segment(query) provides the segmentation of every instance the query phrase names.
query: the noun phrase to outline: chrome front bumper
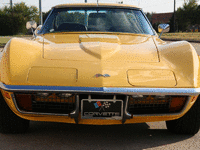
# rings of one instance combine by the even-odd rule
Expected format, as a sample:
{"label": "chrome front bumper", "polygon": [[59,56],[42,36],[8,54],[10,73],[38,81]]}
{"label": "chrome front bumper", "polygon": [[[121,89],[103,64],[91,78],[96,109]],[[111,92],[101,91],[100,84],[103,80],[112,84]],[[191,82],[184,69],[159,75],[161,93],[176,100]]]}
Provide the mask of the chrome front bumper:
{"label": "chrome front bumper", "polygon": [[[80,103],[79,94],[94,94],[98,93],[99,94],[126,95],[126,99],[124,100],[123,109],[123,114],[122,123],[125,123],[126,120],[134,117],[161,116],[165,116],[167,115],[172,117],[175,116],[183,114],[185,112],[188,105],[192,98],[192,96],[196,96],[200,94],[200,88],[113,88],[103,87],[99,88],[93,87],[78,87],[56,86],[33,86],[11,85],[6,85],[2,83],[0,83],[0,88],[6,91],[13,92],[60,92],[75,93],[77,96],[75,104],[76,106],[75,110],[71,113],[70,112],[70,117],[74,119],[76,123],[78,123],[79,111],[80,106],[79,105]],[[187,100],[185,105],[181,111],[176,113],[152,114],[136,114],[132,115],[127,112],[128,103],[128,99],[129,95],[180,95],[178,96],[184,95],[189,96]],[[23,111],[18,108],[14,94],[11,94],[12,99],[16,109],[22,114],[38,115],[42,115],[46,116],[50,115],[59,116],[68,116],[68,114],[46,113],[41,113],[29,112]]]}
{"label": "chrome front bumper", "polygon": [[195,96],[200,94],[200,88],[128,88],[120,87],[122,88],[108,87],[79,87],[59,86],[39,86],[19,85],[8,85],[1,83],[0,84],[0,88],[6,91],[10,91],[13,92],[17,91],[22,92],[29,91],[38,92],[36,91],[51,92],[61,92],[80,93],[93,93],[112,94],[116,94],[135,95],[190,95]]}

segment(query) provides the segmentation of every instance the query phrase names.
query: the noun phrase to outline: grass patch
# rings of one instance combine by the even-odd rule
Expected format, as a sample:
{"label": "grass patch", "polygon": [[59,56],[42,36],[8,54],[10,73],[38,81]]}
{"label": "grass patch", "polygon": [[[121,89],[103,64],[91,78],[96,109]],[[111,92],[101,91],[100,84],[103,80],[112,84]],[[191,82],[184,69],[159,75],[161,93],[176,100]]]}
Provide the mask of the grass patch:
{"label": "grass patch", "polygon": [[0,37],[0,47],[4,47],[9,40],[14,37],[17,37],[24,38],[22,37],[27,38],[32,37],[32,35],[14,35],[12,36],[8,36]]}
{"label": "grass patch", "polygon": [[14,36],[10,36],[13,37],[32,37],[34,35],[12,35]]}
{"label": "grass patch", "polygon": [[163,33],[161,37],[162,38],[164,38],[169,39],[167,38],[171,39],[175,39],[188,40],[200,40],[200,32],[188,32],[190,33],[182,32],[184,33],[178,32],[180,33]]}
{"label": "grass patch", "polygon": [[5,45],[10,39],[11,38],[0,37],[0,47],[6,46]]}

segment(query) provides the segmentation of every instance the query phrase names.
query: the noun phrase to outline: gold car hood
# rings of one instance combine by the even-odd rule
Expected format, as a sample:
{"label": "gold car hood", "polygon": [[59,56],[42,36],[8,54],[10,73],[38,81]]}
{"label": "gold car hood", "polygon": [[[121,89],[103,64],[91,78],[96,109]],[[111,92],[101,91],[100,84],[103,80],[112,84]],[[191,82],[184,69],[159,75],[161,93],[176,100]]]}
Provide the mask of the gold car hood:
{"label": "gold car hood", "polygon": [[75,34],[51,33],[44,35],[44,51],[43,56],[45,59],[58,60],[62,60],[85,61],[120,61],[143,62],[158,62],[158,54],[157,49],[153,40],[151,36],[149,35],[124,34],[114,35],[116,34]]}
{"label": "gold car hood", "polygon": [[[195,87],[199,87],[198,75],[199,60],[196,52],[192,45],[185,41],[169,43],[164,42],[156,36],[137,35],[125,34],[114,35],[112,34],[100,38],[103,34],[88,36],[89,34],[47,34],[42,36],[38,36],[34,39],[14,38],[5,46],[1,60],[1,82],[7,85],[36,85],[86,87],[162,87],[166,88],[173,87],[182,88]],[[116,46],[110,47],[97,46],[93,43],[99,43],[110,45],[112,44]],[[159,64],[158,61],[157,48],[159,52]],[[98,50],[103,52],[101,53],[95,52]],[[101,57],[107,55],[110,57]],[[105,52],[107,48],[109,52]]]}

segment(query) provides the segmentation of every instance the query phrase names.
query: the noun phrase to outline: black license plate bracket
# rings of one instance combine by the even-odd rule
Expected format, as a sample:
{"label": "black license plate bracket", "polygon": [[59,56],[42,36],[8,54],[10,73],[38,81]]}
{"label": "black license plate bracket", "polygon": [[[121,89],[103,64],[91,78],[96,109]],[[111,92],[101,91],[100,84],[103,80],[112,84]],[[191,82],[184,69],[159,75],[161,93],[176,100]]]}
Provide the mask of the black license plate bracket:
{"label": "black license plate bracket", "polygon": [[84,119],[106,119],[121,120],[123,115],[123,101],[121,100],[108,100],[90,99],[83,99],[81,102],[81,118]]}

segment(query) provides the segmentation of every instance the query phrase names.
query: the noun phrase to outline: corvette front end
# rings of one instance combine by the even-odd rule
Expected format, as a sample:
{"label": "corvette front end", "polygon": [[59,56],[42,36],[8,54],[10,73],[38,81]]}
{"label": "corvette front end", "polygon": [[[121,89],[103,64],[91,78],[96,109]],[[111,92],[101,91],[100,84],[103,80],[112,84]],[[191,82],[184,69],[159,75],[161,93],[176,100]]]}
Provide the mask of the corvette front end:
{"label": "corvette front end", "polygon": [[[126,124],[159,121],[166,121],[167,127],[171,132],[191,134],[193,135],[198,132],[200,124],[200,101],[198,97],[200,92],[199,63],[199,58],[193,46],[189,43],[185,41],[166,43],[159,38],[140,8],[133,6],[110,4],[70,4],[54,6],[47,20],[39,31],[35,32],[35,36],[31,39],[14,38],[9,41],[1,54],[0,73],[0,87],[1,91],[0,98],[0,132],[5,133],[25,132],[29,126],[29,120],[99,125]],[[15,126],[11,123],[15,121]]]}

